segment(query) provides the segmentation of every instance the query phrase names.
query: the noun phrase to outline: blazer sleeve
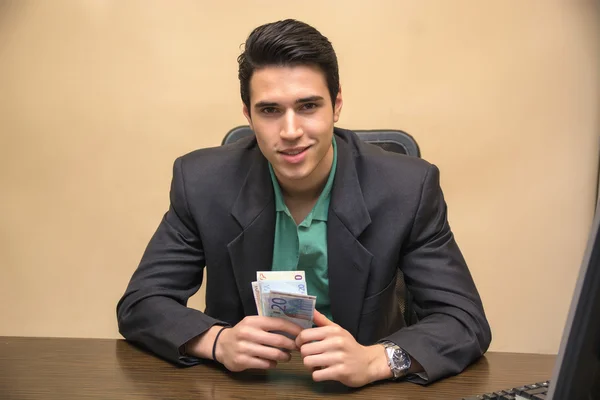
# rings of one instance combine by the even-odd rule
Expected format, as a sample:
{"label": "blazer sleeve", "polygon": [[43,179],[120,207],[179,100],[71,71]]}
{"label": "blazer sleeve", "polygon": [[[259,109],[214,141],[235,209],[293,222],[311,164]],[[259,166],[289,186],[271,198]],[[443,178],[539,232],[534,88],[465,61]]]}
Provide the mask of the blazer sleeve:
{"label": "blazer sleeve", "polygon": [[179,350],[187,341],[204,332],[214,325],[228,325],[197,310],[187,307],[187,300],[201,287],[205,260],[203,249],[198,229],[188,209],[183,171],[183,158],[178,158],[174,164],[170,195],[170,206],[149,243],[138,267],[133,274],[126,290],[117,306],[117,316],[119,331],[127,340],[138,344],[169,361],[184,366],[194,365],[200,362],[198,358],[183,356]]}
{"label": "blazer sleeve", "polygon": [[413,376],[408,379],[418,383],[429,383],[444,377],[459,373],[481,356],[488,348],[491,341],[491,332],[480,297],[465,261],[451,231],[447,218],[447,209],[439,182],[439,171],[436,166],[430,165],[422,184],[421,196],[408,244],[405,248],[401,262],[407,288],[414,297],[414,308],[419,320],[416,324],[400,330],[386,338],[401,347],[422,365],[427,379],[422,376]]}

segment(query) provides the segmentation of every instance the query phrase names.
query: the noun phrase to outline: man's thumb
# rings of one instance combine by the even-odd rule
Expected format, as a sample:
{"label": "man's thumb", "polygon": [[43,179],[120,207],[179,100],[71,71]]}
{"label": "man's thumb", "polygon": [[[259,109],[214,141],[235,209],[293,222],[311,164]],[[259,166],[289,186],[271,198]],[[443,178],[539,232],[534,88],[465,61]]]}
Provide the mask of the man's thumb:
{"label": "man's thumb", "polygon": [[315,309],[313,315],[313,320],[314,324],[320,327],[331,325],[334,325],[334,322],[330,321],[326,316]]}

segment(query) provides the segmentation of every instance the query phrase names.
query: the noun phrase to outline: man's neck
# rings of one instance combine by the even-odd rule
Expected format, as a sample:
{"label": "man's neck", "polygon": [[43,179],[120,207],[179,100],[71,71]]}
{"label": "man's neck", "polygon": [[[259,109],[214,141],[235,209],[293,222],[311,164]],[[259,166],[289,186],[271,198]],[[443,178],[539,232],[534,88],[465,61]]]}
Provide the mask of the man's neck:
{"label": "man's neck", "polygon": [[332,145],[327,153],[310,176],[306,180],[286,182],[278,178],[284,202],[297,224],[301,223],[314,207],[327,182],[333,163],[333,147]]}

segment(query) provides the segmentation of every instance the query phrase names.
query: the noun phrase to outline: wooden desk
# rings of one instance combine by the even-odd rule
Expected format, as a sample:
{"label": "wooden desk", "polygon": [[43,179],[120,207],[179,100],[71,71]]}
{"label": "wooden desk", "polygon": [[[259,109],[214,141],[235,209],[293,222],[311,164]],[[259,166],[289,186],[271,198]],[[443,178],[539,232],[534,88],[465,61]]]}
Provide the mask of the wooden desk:
{"label": "wooden desk", "polygon": [[280,365],[272,371],[256,371],[233,374],[212,363],[184,369],[173,366],[121,340],[32,338],[0,337],[0,400],[31,399],[162,399],[311,399],[321,397],[335,397],[341,399],[442,399],[447,400],[549,379],[552,371],[555,356],[525,354],[489,353],[459,376],[449,378],[425,387],[405,382],[382,382],[359,389],[349,389],[336,382],[314,383],[309,373],[303,366],[297,353],[290,363]]}

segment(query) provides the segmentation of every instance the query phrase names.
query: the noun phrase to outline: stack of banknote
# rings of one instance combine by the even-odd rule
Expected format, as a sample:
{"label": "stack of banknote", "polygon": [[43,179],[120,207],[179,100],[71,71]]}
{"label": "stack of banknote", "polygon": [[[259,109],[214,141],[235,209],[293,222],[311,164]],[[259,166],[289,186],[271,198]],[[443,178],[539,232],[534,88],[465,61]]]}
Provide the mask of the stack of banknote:
{"label": "stack of banknote", "polygon": [[311,328],[313,321],[313,312],[315,308],[316,296],[311,296],[307,294],[307,288],[304,271],[257,271],[257,281],[252,282],[252,286],[257,309],[258,315],[265,316],[282,318],[288,320],[297,324],[304,328]]}

